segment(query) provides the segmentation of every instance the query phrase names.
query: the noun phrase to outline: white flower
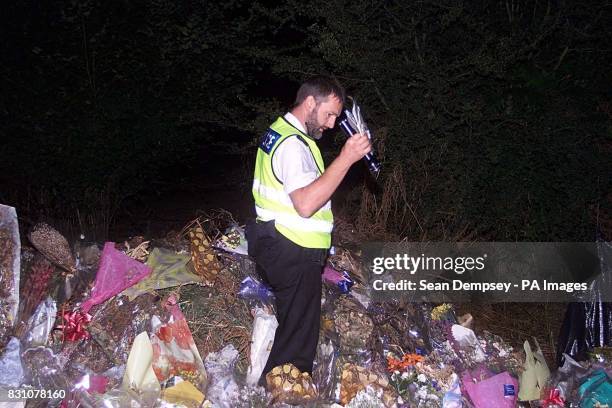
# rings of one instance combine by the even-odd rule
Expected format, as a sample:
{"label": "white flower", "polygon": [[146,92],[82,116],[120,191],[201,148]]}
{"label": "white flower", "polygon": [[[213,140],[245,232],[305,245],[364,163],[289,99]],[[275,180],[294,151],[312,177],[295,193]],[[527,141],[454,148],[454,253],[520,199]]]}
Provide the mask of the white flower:
{"label": "white flower", "polygon": [[409,378],[410,374],[408,372],[404,372],[401,374],[401,378],[405,380],[405,379]]}
{"label": "white flower", "polygon": [[417,378],[418,381],[422,383],[428,382],[427,381],[427,377],[423,374],[419,374]]}
{"label": "white flower", "polygon": [[397,370],[395,370],[394,373],[396,375],[400,375],[400,372]]}
{"label": "white flower", "polygon": [[439,399],[439,397],[437,395],[433,394],[428,394],[428,399],[434,401],[438,401]]}
{"label": "white flower", "polygon": [[420,399],[426,399],[427,397],[427,390],[423,388],[421,388],[416,392],[416,396]]}

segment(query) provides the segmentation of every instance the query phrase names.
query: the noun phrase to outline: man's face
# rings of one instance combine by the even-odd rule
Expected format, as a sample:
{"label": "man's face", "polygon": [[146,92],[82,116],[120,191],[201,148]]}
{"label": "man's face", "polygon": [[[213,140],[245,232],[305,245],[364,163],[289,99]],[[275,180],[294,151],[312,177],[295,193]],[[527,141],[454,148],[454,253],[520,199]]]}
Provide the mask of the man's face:
{"label": "man's face", "polygon": [[311,137],[317,140],[321,138],[324,131],[334,127],[336,118],[341,114],[342,108],[342,103],[336,95],[331,94],[318,102],[315,101],[314,105],[310,111],[305,122],[307,134]]}

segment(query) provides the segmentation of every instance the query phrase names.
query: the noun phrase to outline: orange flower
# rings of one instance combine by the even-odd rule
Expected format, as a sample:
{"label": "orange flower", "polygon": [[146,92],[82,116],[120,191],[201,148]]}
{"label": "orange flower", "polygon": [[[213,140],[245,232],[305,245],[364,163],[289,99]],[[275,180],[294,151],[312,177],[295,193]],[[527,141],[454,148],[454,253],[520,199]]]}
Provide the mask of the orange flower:
{"label": "orange flower", "polygon": [[403,357],[402,361],[409,366],[413,366],[417,364],[418,362],[422,362],[424,359],[424,357],[420,355],[416,354],[405,354]]}
{"label": "orange flower", "polygon": [[425,359],[422,356],[415,354],[404,354],[401,360],[395,359],[391,357],[387,357],[388,372],[401,371],[406,371],[407,368],[415,365],[419,362],[421,362]]}

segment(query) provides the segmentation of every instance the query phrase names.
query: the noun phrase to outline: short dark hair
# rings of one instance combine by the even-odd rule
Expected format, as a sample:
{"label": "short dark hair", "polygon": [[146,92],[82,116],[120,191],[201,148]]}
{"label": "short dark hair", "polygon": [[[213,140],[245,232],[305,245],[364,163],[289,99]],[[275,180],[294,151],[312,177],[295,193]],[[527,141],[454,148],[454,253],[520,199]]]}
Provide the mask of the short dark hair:
{"label": "short dark hair", "polygon": [[345,90],[335,78],[324,76],[313,76],[304,82],[300,87],[297,93],[294,106],[300,105],[307,97],[312,95],[318,104],[330,95],[334,94],[344,105],[345,97]]}

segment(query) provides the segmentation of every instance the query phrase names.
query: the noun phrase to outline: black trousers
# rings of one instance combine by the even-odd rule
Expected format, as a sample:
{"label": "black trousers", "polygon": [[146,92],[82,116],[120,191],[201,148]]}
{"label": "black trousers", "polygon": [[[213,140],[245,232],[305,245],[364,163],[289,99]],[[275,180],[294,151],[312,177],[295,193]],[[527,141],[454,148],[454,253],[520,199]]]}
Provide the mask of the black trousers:
{"label": "black trousers", "polygon": [[312,373],[313,362],[315,357],[320,325],[322,270],[327,254],[327,249],[311,249],[302,247],[292,242],[275,229],[274,221],[262,223],[249,223],[246,231],[249,248],[249,254],[255,258],[258,273],[264,282],[270,286],[275,294],[278,325],[270,355],[262,375],[262,382],[269,371],[276,366],[292,362],[300,371]]}

